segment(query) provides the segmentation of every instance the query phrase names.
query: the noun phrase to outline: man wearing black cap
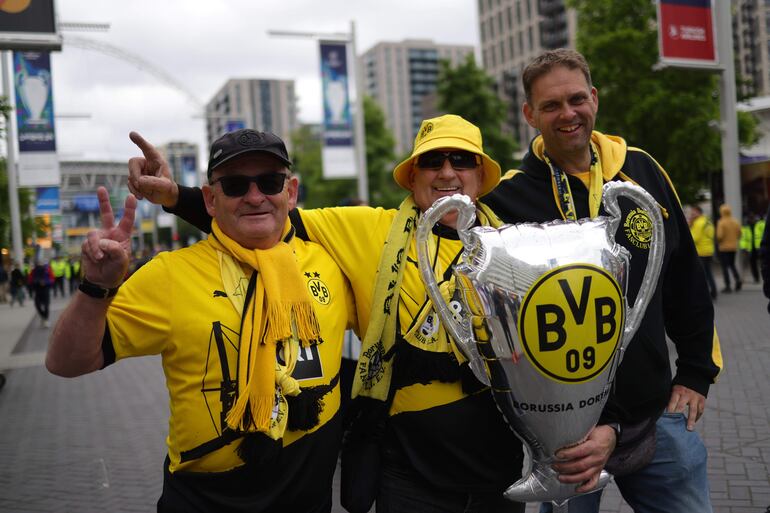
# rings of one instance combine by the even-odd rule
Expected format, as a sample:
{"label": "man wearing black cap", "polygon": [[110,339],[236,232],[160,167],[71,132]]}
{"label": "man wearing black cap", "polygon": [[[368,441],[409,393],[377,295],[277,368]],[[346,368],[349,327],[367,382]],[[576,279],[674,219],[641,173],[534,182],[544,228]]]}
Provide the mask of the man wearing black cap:
{"label": "man wearing black cap", "polygon": [[[341,341],[355,314],[348,282],[322,247],[296,239],[287,212],[296,205],[298,181],[289,171],[290,162],[283,142],[276,135],[243,129],[223,136],[212,144],[208,170],[209,185],[202,187],[207,211],[213,218],[211,237],[188,248],[160,254],[122,283],[128,264],[136,198],[128,196],[121,221],[116,227],[106,188],[98,191],[103,229],[90,232],[82,250],[83,281],[54,329],[45,363],[53,374],[72,377],[95,371],[126,357],[162,354],[171,410],[162,496],[158,503],[158,512],[328,512],[331,508],[331,487],[341,436],[339,377]],[[134,132],[130,136],[145,155],[131,160],[129,167],[151,168],[163,162],[157,150]]]}

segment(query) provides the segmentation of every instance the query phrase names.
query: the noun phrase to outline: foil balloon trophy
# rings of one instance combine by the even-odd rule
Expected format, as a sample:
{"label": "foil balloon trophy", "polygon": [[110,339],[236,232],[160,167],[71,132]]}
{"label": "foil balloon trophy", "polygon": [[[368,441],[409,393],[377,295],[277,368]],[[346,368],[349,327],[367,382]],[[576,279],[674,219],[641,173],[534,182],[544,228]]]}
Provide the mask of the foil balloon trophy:
{"label": "foil balloon trophy", "polygon": [[[568,499],[577,495],[574,484],[562,484],[551,467],[558,449],[582,442],[598,421],[624,350],[636,331],[657,284],[665,248],[662,217],[654,199],[640,187],[628,183],[612,182],[603,185],[603,204],[610,217],[534,224],[505,225],[497,229],[481,226],[472,228],[476,208],[467,196],[459,195],[440,199],[421,217],[416,235],[420,271],[430,297],[444,325],[466,357],[477,379],[491,386],[498,407],[513,430],[529,450],[530,457],[522,478],[505,491],[507,499],[525,502],[553,502],[557,511],[566,511]],[[433,225],[451,210],[459,210],[457,226],[465,250],[454,272],[464,307],[458,319],[442,297],[429,261],[429,243]],[[621,218],[618,196],[626,196],[647,211],[650,221],[650,252],[641,287],[632,306],[625,300],[630,254],[613,240]],[[610,475],[602,471],[599,487],[606,485]]]}

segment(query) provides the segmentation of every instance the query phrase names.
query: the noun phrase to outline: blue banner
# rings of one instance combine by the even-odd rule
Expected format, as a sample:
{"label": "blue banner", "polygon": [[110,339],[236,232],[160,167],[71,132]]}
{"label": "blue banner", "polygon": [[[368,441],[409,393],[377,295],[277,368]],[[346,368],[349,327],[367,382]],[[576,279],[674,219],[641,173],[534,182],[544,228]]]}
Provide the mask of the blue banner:
{"label": "blue banner", "polygon": [[349,95],[347,61],[347,48],[345,43],[321,43],[320,47],[321,57],[321,65],[323,92],[323,122],[325,145],[330,146],[352,146],[352,139],[353,129]]}
{"label": "blue banner", "polygon": [[183,155],[180,159],[182,180],[183,186],[192,187],[198,186],[197,160],[194,155]]}
{"label": "blue banner", "polygon": [[244,129],[245,127],[245,123],[241,120],[228,120],[226,123],[226,133],[232,132],[237,130]]}
{"label": "blue banner", "polygon": [[46,52],[14,52],[14,75],[17,115],[19,148],[20,152],[52,152],[56,150],[54,126],[54,120],[51,73],[50,68],[50,54]]}
{"label": "blue banner", "polygon": [[85,195],[77,195],[73,197],[73,207],[75,211],[82,212],[99,212],[99,205],[98,198],[96,194],[89,194]]}
{"label": "blue banner", "polygon": [[35,215],[54,214],[59,213],[61,209],[60,200],[59,187],[38,187],[36,190],[36,198]]}
{"label": "blue banner", "polygon": [[322,166],[324,178],[350,178],[356,176],[356,166],[353,125],[349,88],[350,78],[347,60],[347,44],[339,42],[320,42],[320,49],[323,111],[322,128]]}

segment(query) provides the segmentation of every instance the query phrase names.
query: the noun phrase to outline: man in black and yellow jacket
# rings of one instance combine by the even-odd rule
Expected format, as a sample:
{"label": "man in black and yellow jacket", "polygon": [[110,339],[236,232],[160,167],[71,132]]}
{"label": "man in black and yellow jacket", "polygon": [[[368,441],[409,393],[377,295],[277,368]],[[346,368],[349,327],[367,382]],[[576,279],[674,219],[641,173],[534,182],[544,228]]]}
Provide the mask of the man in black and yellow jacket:
{"label": "man in black and yellow jacket", "polygon": [[[247,129],[229,133],[212,143],[208,174],[210,184],[203,187],[206,209],[213,217],[211,237],[188,248],[159,254],[123,283],[128,265],[136,199],[129,195],[121,222],[115,226],[106,188],[98,190],[103,229],[90,232],[82,250],[83,281],[53,331],[45,365],[53,373],[69,377],[96,371],[128,357],[161,354],[168,392],[170,413],[163,490],[157,508],[159,513],[203,512],[218,513],[329,513],[332,504],[331,489],[342,432],[339,378],[343,334],[356,322],[350,286],[340,269],[321,246],[297,238],[287,214],[296,204],[298,181],[289,170],[290,163],[284,144],[277,136]],[[161,155],[137,134],[131,134],[146,156],[132,159],[139,167],[151,166]]]}
{"label": "man in black and yellow jacket", "polygon": [[[561,49],[544,53],[527,66],[523,75],[526,102],[522,108],[529,124],[542,133],[532,141],[520,167],[505,174],[497,188],[484,199],[505,222],[542,222],[593,217],[604,214],[601,201],[602,185],[609,181],[624,181],[640,185],[655,198],[664,220],[666,249],[662,269],[640,328],[628,347],[616,378],[614,389],[590,442],[604,448],[605,461],[618,441],[617,451],[626,453],[621,461],[609,460],[621,493],[636,512],[666,511],[679,513],[711,511],[706,473],[706,449],[693,427],[704,411],[706,394],[722,368],[721,350],[714,326],[714,313],[705,279],[676,191],[664,169],[642,149],[629,147],[621,137],[605,135],[593,130],[599,100],[585,59],[576,51]],[[614,239],[631,253],[627,300],[633,302],[639,290],[649,254],[651,224],[648,212],[621,198],[622,221]],[[561,455],[567,461],[556,465],[563,481],[579,483],[586,479],[582,470],[596,464],[595,456],[584,452],[588,444],[564,450]],[[570,512],[599,512],[600,492],[570,500]],[[672,340],[677,350],[676,373],[671,375],[666,335]],[[542,511],[550,511],[550,505],[543,505]]]}

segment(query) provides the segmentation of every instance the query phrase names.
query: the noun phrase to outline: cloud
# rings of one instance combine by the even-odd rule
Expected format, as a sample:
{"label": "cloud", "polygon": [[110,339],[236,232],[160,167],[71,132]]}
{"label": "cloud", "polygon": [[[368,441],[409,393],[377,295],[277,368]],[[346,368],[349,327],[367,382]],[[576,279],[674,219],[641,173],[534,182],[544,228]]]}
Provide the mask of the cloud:
{"label": "cloud", "polygon": [[[321,118],[318,49],[313,40],[269,37],[269,29],[320,32],[348,32],[351,19],[355,19],[359,54],[380,41],[399,41],[405,39],[431,39],[440,43],[478,45],[476,3],[465,0],[409,0],[344,2],[340,1],[287,0],[283,3],[239,0],[208,2],[137,0],[129,2],[69,0],[57,3],[59,20],[66,22],[106,22],[112,25],[108,33],[65,32],[65,49],[52,56],[55,109],[58,114],[90,114],[90,119],[57,119],[58,148],[64,158],[125,160],[136,153],[127,137],[128,130],[138,130],[157,145],[178,139],[200,144],[202,159],[205,152],[205,127],[202,119],[193,117],[198,110],[181,90],[159,79],[149,70],[156,68],[171,76],[205,104],[229,78],[278,78],[296,80],[300,121],[316,122]],[[86,50],[66,43],[67,38],[87,38],[103,45],[102,51]],[[123,59],[109,54],[108,46],[122,49]],[[132,56],[138,56],[145,64],[132,62]]]}

